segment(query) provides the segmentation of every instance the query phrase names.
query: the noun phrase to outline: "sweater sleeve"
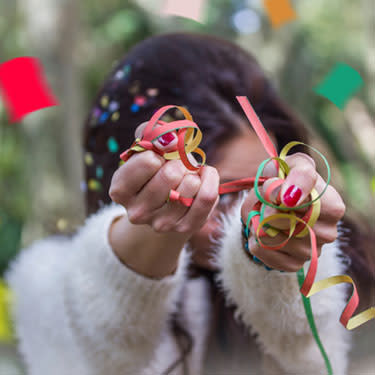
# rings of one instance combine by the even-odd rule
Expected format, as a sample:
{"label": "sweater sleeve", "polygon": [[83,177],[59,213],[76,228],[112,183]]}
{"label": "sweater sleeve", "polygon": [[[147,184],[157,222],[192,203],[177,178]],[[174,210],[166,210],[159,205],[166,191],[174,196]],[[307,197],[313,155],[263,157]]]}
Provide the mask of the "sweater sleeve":
{"label": "sweater sleeve", "polygon": [[[240,216],[241,207],[245,194],[236,203],[232,211],[227,215],[222,217],[222,228],[223,234],[218,244],[215,260],[216,264],[221,270],[216,279],[226,295],[228,304],[236,305],[236,318],[242,321],[257,337],[258,342],[265,354],[272,357],[279,367],[278,373],[287,374],[326,375],[324,361],[310,330],[307,319],[305,314],[296,273],[283,273],[276,270],[268,271],[263,267],[249,260],[243,249]],[[334,374],[346,374],[347,368],[347,360],[350,343],[349,333],[339,322],[340,316],[346,304],[346,290],[344,285],[337,285],[315,295],[310,298],[315,321],[321,340],[331,362]],[[320,257],[316,280],[345,273],[345,266],[338,244],[334,242],[323,246],[322,253]],[[306,275],[308,263],[305,268]]]}
{"label": "sweater sleeve", "polygon": [[136,374],[140,374],[152,359],[168,320],[168,316],[175,310],[179,293],[186,277],[186,269],[190,258],[185,247],[182,251],[176,273],[159,280],[150,279],[135,272],[121,263],[111,249],[108,238],[109,227],[115,217],[126,214],[124,207],[112,203],[88,218],[72,238],[53,236],[37,242],[22,251],[13,263],[7,273],[6,278],[15,295],[13,315],[20,348],[30,375],[53,375]]}

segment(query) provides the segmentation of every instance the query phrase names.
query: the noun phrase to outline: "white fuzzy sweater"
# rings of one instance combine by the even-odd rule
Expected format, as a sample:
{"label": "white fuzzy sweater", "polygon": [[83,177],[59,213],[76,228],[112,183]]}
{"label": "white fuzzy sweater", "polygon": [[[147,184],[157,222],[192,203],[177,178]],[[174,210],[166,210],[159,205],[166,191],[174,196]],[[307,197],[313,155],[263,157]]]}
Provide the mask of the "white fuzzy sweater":
{"label": "white fuzzy sweater", "polygon": [[[251,334],[256,334],[257,347],[261,348],[261,355],[249,355],[246,364],[243,357],[222,356],[208,362],[208,328],[212,311],[209,301],[209,287],[205,277],[187,279],[187,269],[190,259],[188,245],[182,250],[176,273],[161,280],[152,280],[136,273],[122,264],[114,254],[108,242],[108,229],[113,219],[126,213],[124,208],[115,204],[108,205],[90,217],[72,238],[54,236],[38,241],[23,251],[12,264],[6,277],[16,296],[15,307],[13,312],[20,349],[30,375],[159,375],[181,355],[167,323],[180,299],[184,300],[181,320],[194,339],[194,347],[188,358],[188,375],[248,375],[265,374],[326,375],[325,365],[307,323],[295,273],[269,271],[249,261],[242,248],[240,213],[240,199],[231,213],[223,217],[223,235],[217,247],[216,261],[220,269],[217,280],[225,293],[228,303],[236,305],[236,316]],[[345,304],[345,290],[340,285],[322,292],[311,298],[314,315],[320,336],[331,361],[335,375],[345,375],[347,371],[347,357],[351,338],[338,321]],[[340,252],[336,242],[324,246],[320,259],[317,280],[344,272],[344,265],[338,256]],[[171,374],[176,375],[183,374],[181,365]]]}

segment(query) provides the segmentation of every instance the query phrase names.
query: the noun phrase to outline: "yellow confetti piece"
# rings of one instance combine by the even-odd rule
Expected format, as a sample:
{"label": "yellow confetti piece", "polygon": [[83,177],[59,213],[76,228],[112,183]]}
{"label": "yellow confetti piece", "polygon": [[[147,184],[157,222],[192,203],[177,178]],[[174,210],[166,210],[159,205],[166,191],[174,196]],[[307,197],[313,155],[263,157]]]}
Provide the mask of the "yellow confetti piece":
{"label": "yellow confetti piece", "polygon": [[65,219],[63,218],[59,218],[56,224],[56,225],[59,231],[65,231],[67,229],[68,225],[68,221]]}
{"label": "yellow confetti piece", "polygon": [[91,165],[93,164],[93,158],[91,154],[92,153],[87,152],[85,155],[85,161],[86,165],[90,166]]}
{"label": "yellow confetti piece", "polygon": [[106,95],[105,95],[102,97],[100,102],[102,107],[105,108],[108,106],[109,102],[109,97]]}
{"label": "yellow confetti piece", "polygon": [[95,191],[99,191],[103,188],[102,187],[99,181],[98,181],[94,179],[90,179],[88,182],[88,186],[89,190]]}
{"label": "yellow confetti piece", "polygon": [[0,280],[0,341],[7,341],[11,340],[13,335],[12,332],[12,328],[10,314],[10,306],[12,302],[12,295],[10,290],[4,281]]}
{"label": "yellow confetti piece", "polygon": [[125,165],[125,161],[121,160],[119,163],[119,167],[121,167],[124,163]]}
{"label": "yellow confetti piece", "polygon": [[114,122],[118,121],[120,117],[120,113],[117,111],[113,113],[111,117],[112,122]]}

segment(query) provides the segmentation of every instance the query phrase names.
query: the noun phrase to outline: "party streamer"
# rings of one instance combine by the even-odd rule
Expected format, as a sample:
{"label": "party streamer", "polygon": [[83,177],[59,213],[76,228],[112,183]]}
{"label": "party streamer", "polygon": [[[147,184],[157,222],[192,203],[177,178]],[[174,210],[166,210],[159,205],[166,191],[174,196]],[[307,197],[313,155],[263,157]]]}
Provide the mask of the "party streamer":
{"label": "party streamer", "polygon": [[[348,283],[352,285],[353,292],[339,320],[349,331],[375,318],[375,308],[372,307],[354,316],[353,315],[359,303],[359,299],[356,287],[351,277],[344,275],[334,276],[315,282],[315,278],[318,265],[318,256],[316,236],[312,228],[318,219],[320,212],[320,199],[329,185],[331,175],[329,165],[325,157],[316,149],[301,142],[290,142],[281,151],[279,156],[276,149],[257,115],[246,97],[236,97],[252,126],[270,157],[261,163],[255,177],[246,178],[225,183],[219,186],[219,194],[224,194],[254,188],[258,201],[249,213],[246,224],[246,230],[249,234],[249,225],[253,226],[257,243],[267,250],[276,251],[284,247],[292,237],[300,238],[309,235],[311,246],[311,261],[305,278],[303,267],[297,273],[298,281],[307,318],[313,335],[325,361],[328,375],[332,374],[332,368],[317,331],[313,316],[309,297],[321,291],[337,284]],[[167,160],[180,159],[189,170],[198,171],[205,163],[206,157],[204,151],[198,148],[202,137],[202,133],[190,114],[185,108],[171,105],[163,107],[154,114],[144,130],[142,138],[137,138],[129,149],[120,155],[121,159],[125,162],[136,152],[151,150],[161,155]],[[325,187],[320,194],[314,189],[309,194],[310,201],[301,205],[291,208],[282,204],[279,193],[276,204],[271,201],[270,197],[273,191],[282,185],[290,170],[285,158],[290,150],[297,145],[303,145],[310,148],[321,157],[327,167],[327,179]],[[162,135],[172,131],[176,132],[178,139],[176,150],[172,152],[164,153],[155,147],[153,143]],[[275,162],[278,172],[278,179],[269,186],[263,197],[260,193],[259,188],[269,177],[262,176],[265,165],[271,161]],[[184,114],[186,120],[180,120],[167,123],[159,119],[171,108],[176,108]],[[189,208],[195,199],[182,197],[177,191],[171,190],[167,200],[178,201]],[[270,246],[263,243],[261,238],[267,236],[274,237],[279,233],[287,234],[287,239],[276,245]],[[289,230],[281,230],[273,227],[270,223],[276,219],[288,219],[290,223]],[[191,164],[188,158],[188,153],[198,153],[201,157],[202,161],[196,165]],[[280,213],[264,218],[264,213],[266,206],[276,208]],[[302,218],[297,216],[294,211],[307,207],[307,211]]]}

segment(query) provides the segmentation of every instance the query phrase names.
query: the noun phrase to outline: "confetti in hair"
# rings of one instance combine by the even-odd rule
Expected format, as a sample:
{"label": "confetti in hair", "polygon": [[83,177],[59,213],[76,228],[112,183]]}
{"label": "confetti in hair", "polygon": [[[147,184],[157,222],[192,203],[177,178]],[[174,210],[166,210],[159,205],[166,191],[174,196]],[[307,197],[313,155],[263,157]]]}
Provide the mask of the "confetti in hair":
{"label": "confetti in hair", "polygon": [[92,191],[100,191],[102,190],[102,186],[100,182],[94,179],[89,179],[88,184],[88,189]]}
{"label": "confetti in hair", "polygon": [[103,177],[104,172],[102,167],[101,166],[97,166],[96,169],[96,176],[99,180],[100,179]]}
{"label": "confetti in hair", "polygon": [[91,153],[87,152],[85,155],[85,161],[86,165],[91,166],[93,163],[93,158]]}
{"label": "confetti in hair", "polygon": [[119,150],[119,146],[115,138],[114,137],[110,137],[107,142],[107,146],[109,150],[111,153],[115,153]]}
{"label": "confetti in hair", "polygon": [[118,121],[120,117],[120,113],[118,112],[116,112],[112,114],[111,118],[112,122],[114,122]]}
{"label": "confetti in hair", "polygon": [[106,95],[105,95],[101,98],[100,103],[103,108],[106,108],[108,106],[109,102],[109,97]]}

